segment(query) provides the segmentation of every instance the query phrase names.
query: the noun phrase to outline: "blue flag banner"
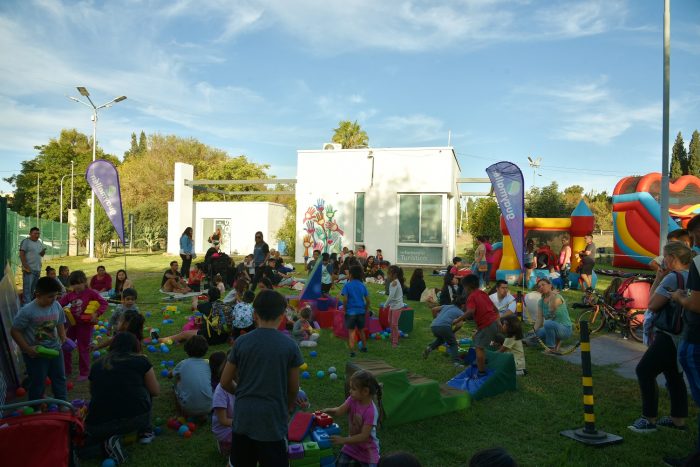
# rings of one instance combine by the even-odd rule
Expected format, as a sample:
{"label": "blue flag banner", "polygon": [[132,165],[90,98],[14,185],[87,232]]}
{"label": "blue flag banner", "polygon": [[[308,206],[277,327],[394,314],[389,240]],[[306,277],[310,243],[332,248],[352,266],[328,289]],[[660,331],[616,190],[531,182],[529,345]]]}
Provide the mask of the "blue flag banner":
{"label": "blue flag banner", "polygon": [[320,256],[316,261],[314,267],[310,273],[304,288],[300,294],[300,300],[314,300],[321,297],[321,278],[323,265]]}
{"label": "blue flag banner", "polygon": [[518,166],[510,162],[502,161],[488,167],[486,171],[491,183],[500,209],[510,236],[516,256],[522,271],[524,252],[524,181],[522,173]]}
{"label": "blue flag banner", "polygon": [[116,167],[108,161],[100,159],[92,162],[88,167],[86,171],[86,179],[114,227],[120,240],[125,244],[124,235],[124,225],[123,214],[120,191],[119,177]]}

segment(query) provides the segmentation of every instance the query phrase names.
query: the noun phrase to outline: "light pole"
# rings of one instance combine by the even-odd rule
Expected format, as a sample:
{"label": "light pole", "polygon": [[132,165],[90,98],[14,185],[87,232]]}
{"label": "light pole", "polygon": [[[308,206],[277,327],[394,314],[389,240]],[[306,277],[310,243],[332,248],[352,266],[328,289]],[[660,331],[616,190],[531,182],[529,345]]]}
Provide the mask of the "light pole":
{"label": "light pole", "polygon": [[[71,168],[71,174],[67,174],[63,176],[62,177],[60,181],[60,232],[61,238],[62,240],[63,218],[63,181],[66,177],[70,176],[71,178],[71,183],[72,185],[73,171]],[[73,165],[73,161],[71,161],[71,165]],[[71,200],[71,207],[72,205],[72,198]]]}
{"label": "light pole", "polygon": [[[81,95],[87,99],[89,104],[76,98],[71,96],[67,96],[69,99],[87,106],[91,108],[93,112],[92,116],[93,126],[93,138],[92,157],[93,163],[96,159],[96,132],[98,116],[98,110],[105,108],[111,107],[112,104],[123,101],[128,97],[124,96],[119,96],[106,103],[99,106],[96,106],[90,98],[89,92],[84,86],[79,86],[77,89]],[[94,238],[95,216],[95,200],[94,191],[91,190],[90,217],[90,226],[89,243],[88,247],[89,251],[89,258],[95,258],[94,251]]]}

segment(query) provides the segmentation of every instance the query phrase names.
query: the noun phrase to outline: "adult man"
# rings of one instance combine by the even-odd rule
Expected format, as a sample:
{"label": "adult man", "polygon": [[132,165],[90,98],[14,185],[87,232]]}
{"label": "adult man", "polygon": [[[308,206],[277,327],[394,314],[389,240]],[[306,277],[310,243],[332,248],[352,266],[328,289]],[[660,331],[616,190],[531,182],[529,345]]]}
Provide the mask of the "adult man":
{"label": "adult man", "polygon": [[583,251],[579,252],[579,256],[581,260],[581,270],[580,272],[581,278],[584,282],[584,290],[590,288],[592,283],[592,275],[595,264],[596,248],[593,242],[593,235],[589,233],[583,237],[586,242],[586,245]]}
{"label": "adult man", "polygon": [[171,261],[170,265],[170,269],[166,270],[161,281],[161,289],[166,292],[183,293],[187,293],[191,291],[186,282],[180,275],[178,261]]}
{"label": "adult man", "polygon": [[508,283],[504,280],[498,280],[496,283],[496,292],[488,296],[489,297],[497,309],[501,318],[511,315],[514,315],[516,311],[516,301],[514,296],[509,293]]}
{"label": "adult man", "polygon": [[33,299],[36,286],[36,282],[40,277],[42,265],[42,258],[45,254],[46,250],[45,246],[39,238],[41,230],[37,227],[32,227],[29,232],[29,236],[23,240],[20,245],[19,254],[22,265],[23,279],[23,303],[30,303]]}
{"label": "adult man", "polygon": [[262,273],[264,268],[267,263],[270,253],[270,249],[267,243],[263,239],[263,233],[259,231],[255,233],[255,242],[253,254],[253,260],[256,271],[252,281],[251,288],[254,292],[258,282],[262,277]]}

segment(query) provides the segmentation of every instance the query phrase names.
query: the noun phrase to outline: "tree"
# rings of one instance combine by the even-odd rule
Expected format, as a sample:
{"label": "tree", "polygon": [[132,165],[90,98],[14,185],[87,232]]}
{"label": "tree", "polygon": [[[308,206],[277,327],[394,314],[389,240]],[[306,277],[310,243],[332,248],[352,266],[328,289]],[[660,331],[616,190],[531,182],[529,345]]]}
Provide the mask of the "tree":
{"label": "tree", "polygon": [[605,191],[599,193],[591,192],[585,195],[584,199],[589,207],[594,217],[596,230],[612,230],[613,226],[612,215],[612,197]]}
{"label": "tree", "polygon": [[147,147],[147,138],[144,131],[142,130],[139,135],[138,152],[140,154],[145,154],[148,148]]}
{"label": "tree", "polygon": [[476,236],[488,236],[491,242],[501,241],[502,235],[500,228],[500,219],[501,213],[497,203],[494,198],[490,197],[476,199],[473,204],[469,209],[468,231],[472,237],[473,242],[476,242]]}
{"label": "tree", "polygon": [[526,198],[526,207],[525,205],[526,214],[530,217],[557,218],[570,217],[571,210],[567,203],[564,195],[558,191],[558,185],[555,181],[549,185],[541,188],[535,187],[531,188]]}
{"label": "tree", "polygon": [[578,204],[580,200],[584,197],[584,187],[577,185],[573,185],[564,189],[563,193],[565,202],[570,211],[573,211]]}
{"label": "tree", "polygon": [[293,197],[291,201],[287,205],[289,211],[283,224],[277,232],[276,235],[278,240],[285,242],[287,249],[286,255],[294,258],[295,254],[297,225],[296,216],[296,199]]}
{"label": "tree", "polygon": [[136,133],[132,132],[131,135],[131,140],[130,149],[126,151],[125,151],[123,159],[123,161],[127,161],[129,157],[131,157],[137,155],[139,151],[139,149],[137,141]]}
{"label": "tree", "polygon": [[[60,181],[63,176],[68,175],[64,180],[64,210],[70,206],[70,187],[71,161],[74,161],[74,206],[78,209],[84,206],[91,192],[84,175],[88,166],[92,161],[92,142],[87,136],[74,129],[63,129],[57,139],[51,139],[47,144],[34,147],[39,152],[34,158],[23,162],[20,173],[3,180],[15,186],[13,209],[21,215],[36,216],[37,184],[37,175],[39,180],[39,211],[42,218],[58,221],[60,217],[60,202],[57,195],[60,191]],[[106,159],[118,166],[119,162],[115,156],[105,154],[99,146],[96,150],[96,159]]]}
{"label": "tree", "polygon": [[357,121],[351,123],[349,120],[339,121],[338,128],[334,128],[334,134],[331,140],[335,143],[341,144],[343,149],[347,149],[364,148],[368,147],[369,141],[367,133],[363,130],[361,128]]}
{"label": "tree", "polygon": [[681,132],[679,132],[673,145],[672,150],[670,173],[670,179],[676,179],[683,175],[688,174],[688,158],[684,144],[683,138]]}
{"label": "tree", "polygon": [[700,133],[696,129],[692,135],[689,145],[688,156],[688,174],[700,177]]}
{"label": "tree", "polygon": [[[95,214],[95,229],[94,233],[95,243],[95,253],[97,257],[104,257],[110,245],[110,241],[117,238],[116,230],[107,216],[102,206],[96,199]],[[77,240],[81,242],[85,242],[89,240],[90,214],[90,210],[89,206],[82,206],[79,210],[77,215],[76,236]]]}

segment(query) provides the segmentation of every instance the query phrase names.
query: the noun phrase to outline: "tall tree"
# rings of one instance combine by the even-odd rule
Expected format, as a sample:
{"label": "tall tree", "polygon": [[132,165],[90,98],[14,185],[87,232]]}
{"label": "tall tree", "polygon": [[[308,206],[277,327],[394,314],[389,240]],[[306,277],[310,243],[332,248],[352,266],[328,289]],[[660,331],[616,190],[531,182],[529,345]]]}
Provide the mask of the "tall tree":
{"label": "tall tree", "polygon": [[681,132],[679,132],[672,148],[670,175],[670,179],[676,179],[679,177],[688,173],[688,158]]}
{"label": "tall tree", "polygon": [[130,157],[137,155],[139,151],[136,134],[137,133],[133,132],[131,134],[131,140],[130,149],[125,152],[124,155],[123,160],[125,161]]}
{"label": "tall tree", "polygon": [[500,230],[500,220],[501,212],[495,199],[491,197],[486,198],[479,198],[474,201],[469,212],[470,216],[468,222],[468,230],[474,243],[476,243],[476,237],[482,235],[488,236],[493,243],[502,240],[502,234]]}
{"label": "tall tree", "polygon": [[147,138],[145,133],[142,129],[139,136],[138,151],[139,154],[145,154],[147,150]]}
{"label": "tall tree", "polygon": [[571,210],[567,203],[563,194],[559,192],[557,183],[553,182],[549,185],[541,188],[537,187],[531,188],[526,197],[526,212],[529,217],[546,217],[553,218],[570,217]]}
{"label": "tall tree", "polygon": [[363,130],[361,128],[357,121],[352,122],[348,120],[344,120],[339,122],[338,128],[334,128],[334,134],[331,140],[335,143],[341,144],[343,149],[365,148],[368,147],[369,140],[367,133]]}
{"label": "tall tree", "polygon": [[688,156],[688,174],[700,177],[700,133],[696,129],[692,135],[689,145]]}

